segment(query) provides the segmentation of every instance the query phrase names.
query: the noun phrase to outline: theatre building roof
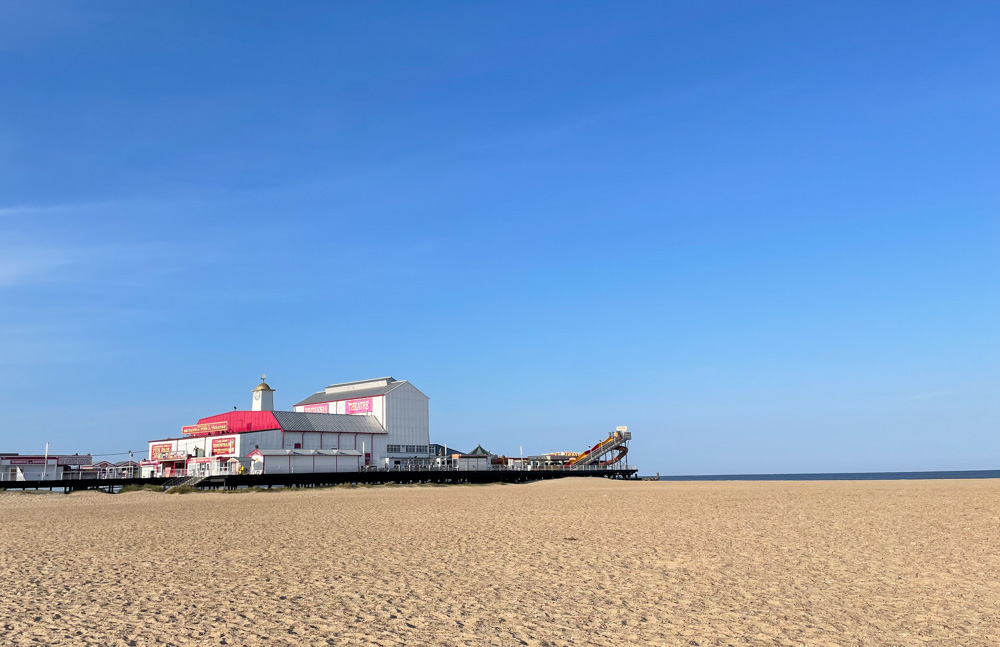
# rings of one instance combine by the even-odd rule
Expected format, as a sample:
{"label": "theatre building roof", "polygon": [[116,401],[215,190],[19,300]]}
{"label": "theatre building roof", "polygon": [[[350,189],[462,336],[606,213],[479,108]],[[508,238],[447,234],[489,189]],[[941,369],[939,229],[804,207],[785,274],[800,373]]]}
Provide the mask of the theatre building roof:
{"label": "theatre building roof", "polygon": [[229,427],[228,433],[239,433],[280,429],[284,431],[305,432],[331,432],[373,434],[382,434],[386,431],[373,416],[304,413],[283,411],[233,411],[200,419],[199,424],[218,422],[227,422]]}

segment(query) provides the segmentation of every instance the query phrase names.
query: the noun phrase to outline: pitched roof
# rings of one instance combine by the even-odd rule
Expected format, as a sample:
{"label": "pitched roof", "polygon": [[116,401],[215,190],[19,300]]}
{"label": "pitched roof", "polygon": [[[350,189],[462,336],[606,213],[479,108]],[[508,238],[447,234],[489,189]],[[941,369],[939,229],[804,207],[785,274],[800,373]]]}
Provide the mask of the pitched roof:
{"label": "pitched roof", "polygon": [[318,403],[332,402],[357,399],[383,395],[408,382],[407,380],[400,380],[384,385],[341,391],[330,393],[323,391],[318,392],[297,403],[295,406]]}
{"label": "pitched roof", "polygon": [[445,456],[457,453],[460,454],[465,454],[455,447],[434,443],[430,443],[429,446],[431,454],[437,456]]}
{"label": "pitched roof", "polygon": [[478,444],[475,449],[473,449],[468,455],[490,455],[489,451],[483,448],[481,444]]}
{"label": "pitched roof", "polygon": [[271,411],[232,411],[200,419],[199,424],[214,422],[229,422],[229,433],[240,433],[244,432],[272,430],[281,428]]}
{"label": "pitched roof", "polygon": [[290,431],[307,432],[311,431],[380,434],[387,433],[374,416],[291,412],[283,411],[274,411],[273,415],[284,431]]}
{"label": "pitched roof", "polygon": [[354,433],[385,434],[385,430],[373,416],[336,414],[305,413],[282,411],[232,411],[199,420],[200,423],[225,421],[229,423],[229,433],[238,433],[279,429],[286,431],[306,432],[310,431]]}
{"label": "pitched roof", "polygon": [[354,385],[366,384],[367,383],[385,381],[391,383],[397,381],[391,376],[386,376],[384,377],[376,378],[340,383],[333,384],[326,387],[329,389]]}

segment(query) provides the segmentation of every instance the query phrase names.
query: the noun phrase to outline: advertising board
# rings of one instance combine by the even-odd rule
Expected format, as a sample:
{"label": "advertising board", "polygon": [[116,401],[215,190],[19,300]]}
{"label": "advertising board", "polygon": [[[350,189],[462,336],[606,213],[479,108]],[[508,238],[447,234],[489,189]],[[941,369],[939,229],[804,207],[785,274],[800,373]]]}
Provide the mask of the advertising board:
{"label": "advertising board", "polygon": [[92,465],[92,457],[89,455],[76,456],[78,455],[70,456],[59,456],[57,462],[58,465]]}
{"label": "advertising board", "polygon": [[172,452],[172,443],[164,443],[162,444],[155,444],[150,447],[150,456],[152,460],[161,460],[161,455]]}
{"label": "advertising board", "polygon": [[364,399],[348,400],[345,405],[345,413],[350,414],[371,413],[372,411],[373,398],[362,398]]}
{"label": "advertising board", "polygon": [[43,457],[11,457],[5,460],[11,465],[42,465],[46,464],[46,459]]}
{"label": "advertising board", "polygon": [[329,408],[329,403],[320,403],[316,404],[309,404],[304,406],[304,413],[322,413],[326,414],[330,413]]}
{"label": "advertising board", "polygon": [[229,421],[222,421],[220,422],[203,423],[182,427],[182,433],[185,435],[199,436],[200,435],[208,435],[220,433],[227,433],[229,430]]}
{"label": "advertising board", "polygon": [[212,439],[211,448],[211,455],[214,456],[235,454],[235,437],[228,437],[226,438],[222,438]]}

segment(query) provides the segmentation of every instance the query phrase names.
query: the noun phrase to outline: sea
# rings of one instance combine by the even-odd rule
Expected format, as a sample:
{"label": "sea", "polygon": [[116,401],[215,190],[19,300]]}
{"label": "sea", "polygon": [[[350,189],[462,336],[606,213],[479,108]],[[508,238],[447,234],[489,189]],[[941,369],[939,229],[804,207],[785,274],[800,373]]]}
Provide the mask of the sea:
{"label": "sea", "polygon": [[[892,472],[825,473],[775,474],[735,474],[713,475],[660,475],[659,480],[664,481],[829,481],[852,480],[916,480],[939,479],[975,479],[1000,478],[1000,470],[967,470],[965,471],[928,471]],[[657,476],[646,476],[641,478],[655,480]]]}

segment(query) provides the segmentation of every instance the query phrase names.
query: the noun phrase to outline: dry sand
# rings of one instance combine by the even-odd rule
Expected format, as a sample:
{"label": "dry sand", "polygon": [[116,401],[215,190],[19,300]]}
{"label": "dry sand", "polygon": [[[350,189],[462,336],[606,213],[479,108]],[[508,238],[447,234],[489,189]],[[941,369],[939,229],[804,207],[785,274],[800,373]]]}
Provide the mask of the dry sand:
{"label": "dry sand", "polygon": [[524,485],[346,488],[267,493],[0,494],[0,644],[9,645],[831,645],[1000,645],[1000,481],[765,483],[631,483],[576,479]]}

